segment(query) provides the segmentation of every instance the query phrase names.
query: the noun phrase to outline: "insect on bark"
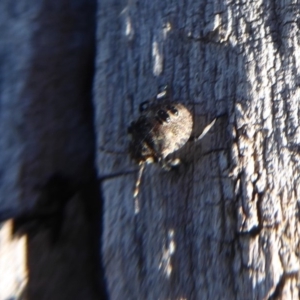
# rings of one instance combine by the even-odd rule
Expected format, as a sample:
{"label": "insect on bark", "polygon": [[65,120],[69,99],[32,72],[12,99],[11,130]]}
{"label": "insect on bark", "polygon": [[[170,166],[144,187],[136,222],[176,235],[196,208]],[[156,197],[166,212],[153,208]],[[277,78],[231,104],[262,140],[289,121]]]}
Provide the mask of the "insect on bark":
{"label": "insect on bark", "polygon": [[[193,118],[191,113],[186,106],[179,102],[174,102],[167,99],[159,100],[162,98],[159,93],[155,100],[147,101],[140,104],[140,116],[136,121],[132,122],[128,129],[128,133],[131,135],[131,139],[129,151],[131,156],[139,165],[139,170],[134,192],[135,211],[136,215],[140,209],[138,198],[142,175],[146,164],[151,163],[159,163],[165,169],[169,170],[180,163],[180,159],[169,159],[168,156],[181,148],[190,140],[193,127]],[[204,137],[214,124],[216,119],[214,119],[204,130],[201,135],[192,141],[197,141]]]}

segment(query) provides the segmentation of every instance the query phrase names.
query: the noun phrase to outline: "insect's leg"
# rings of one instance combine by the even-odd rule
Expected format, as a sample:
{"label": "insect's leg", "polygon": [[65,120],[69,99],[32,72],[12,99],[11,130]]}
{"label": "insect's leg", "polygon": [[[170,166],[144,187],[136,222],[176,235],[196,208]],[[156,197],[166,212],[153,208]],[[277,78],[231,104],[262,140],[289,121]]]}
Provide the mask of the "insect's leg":
{"label": "insect's leg", "polygon": [[140,168],[139,169],[138,175],[135,186],[134,192],[133,194],[135,206],[135,214],[138,214],[140,210],[139,200],[138,198],[140,187],[142,175],[145,167],[145,161],[144,163],[143,161],[139,163]]}
{"label": "insect's leg", "polygon": [[192,137],[191,136],[190,141],[196,141],[194,142],[201,140],[208,132],[213,126],[215,123],[217,119],[216,117],[211,123],[206,126],[201,134],[197,137]]}

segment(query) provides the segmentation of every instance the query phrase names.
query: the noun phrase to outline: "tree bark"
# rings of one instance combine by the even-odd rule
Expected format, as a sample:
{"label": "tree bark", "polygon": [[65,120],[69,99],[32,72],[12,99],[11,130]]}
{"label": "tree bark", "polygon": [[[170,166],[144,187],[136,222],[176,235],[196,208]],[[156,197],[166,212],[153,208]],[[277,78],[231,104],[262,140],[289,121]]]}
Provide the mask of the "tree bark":
{"label": "tree bark", "polygon": [[[299,6],[295,0],[285,2],[266,0],[252,2],[208,1],[137,1],[103,0],[98,3],[98,18],[96,73],[94,89],[97,141],[97,165],[104,201],[103,253],[108,292],[112,299],[299,299],[299,193],[297,181],[299,170],[299,63]],[[136,166],[129,158],[127,149],[128,141],[126,130],[128,124],[138,116],[138,107],[140,103],[156,95],[160,86],[165,84],[172,88],[173,98],[189,106],[194,116],[194,132],[198,133],[216,116],[225,114],[202,141],[192,145],[187,145],[177,154],[183,162],[178,171],[165,172],[157,165],[148,165],[142,179],[139,214],[134,214],[133,190],[136,178]]]}

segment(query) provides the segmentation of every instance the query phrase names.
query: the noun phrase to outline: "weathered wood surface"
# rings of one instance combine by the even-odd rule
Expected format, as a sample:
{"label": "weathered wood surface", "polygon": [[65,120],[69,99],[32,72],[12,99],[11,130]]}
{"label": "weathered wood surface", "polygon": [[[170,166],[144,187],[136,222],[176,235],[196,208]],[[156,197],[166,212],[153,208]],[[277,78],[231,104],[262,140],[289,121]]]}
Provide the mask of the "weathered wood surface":
{"label": "weathered wood surface", "polygon": [[[100,177],[115,176],[103,179],[101,186],[104,199],[103,255],[108,289],[110,299],[299,299],[299,220],[298,199],[299,153],[299,52],[299,6],[296,1],[193,1],[140,1],[102,0],[98,6],[96,75],[94,84],[95,124],[97,135],[97,168]],[[174,98],[190,105],[195,117],[195,131],[200,131],[214,116],[225,113],[227,117],[221,118],[204,140],[181,151],[183,165],[178,172],[164,172],[157,166],[147,166],[141,186],[141,209],[139,215],[134,215],[133,191],[136,175],[125,172],[138,169],[129,159],[127,151],[127,126],[137,115],[139,103],[156,95],[159,86],[165,84],[171,86]]]}
{"label": "weathered wood surface", "polygon": [[[258,1],[137,1],[99,0],[95,22],[95,1],[0,1],[0,132],[0,220],[30,212],[45,191],[42,187],[53,174],[61,174],[72,187],[72,197],[62,200],[59,188],[46,192],[48,199],[65,201],[63,218],[55,243],[51,244],[51,232],[40,225],[29,231],[27,248],[28,278],[27,299],[92,299],[105,298],[105,287],[98,291],[101,266],[98,258],[103,257],[109,299],[299,299],[299,142],[299,67],[300,63],[299,8],[297,1],[262,0]],[[156,95],[161,85],[171,86],[174,98],[188,105],[195,117],[194,132],[198,133],[217,115],[224,115],[201,142],[184,147],[177,155],[183,160],[178,171],[165,172],[155,165],[147,166],[141,185],[140,214],[134,215],[133,191],[138,167],[129,159],[127,125],[138,116],[138,107],[141,102]],[[102,196],[98,195],[94,175],[94,149],[97,150],[96,164]],[[93,90],[95,121],[90,106],[94,57],[95,76]],[[99,246],[101,223],[101,197],[104,201],[102,247]],[[97,25],[96,59],[94,55],[94,33]]]}

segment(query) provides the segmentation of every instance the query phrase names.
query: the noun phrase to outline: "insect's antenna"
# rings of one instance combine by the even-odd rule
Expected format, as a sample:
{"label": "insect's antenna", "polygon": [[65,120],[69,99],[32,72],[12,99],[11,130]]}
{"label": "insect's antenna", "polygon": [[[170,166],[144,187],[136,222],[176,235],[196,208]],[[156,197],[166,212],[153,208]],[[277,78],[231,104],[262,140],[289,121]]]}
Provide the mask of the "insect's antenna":
{"label": "insect's antenna", "polygon": [[217,119],[216,117],[210,124],[206,126],[200,136],[199,134],[199,137],[197,137],[196,136],[195,141],[199,141],[200,140],[205,136],[215,123]]}
{"label": "insect's antenna", "polygon": [[138,175],[135,186],[134,194],[133,194],[135,206],[135,214],[138,214],[140,210],[139,200],[138,198],[140,187],[141,180],[142,176],[145,166],[145,162],[143,161],[142,160],[139,164],[140,168],[139,169]]}

